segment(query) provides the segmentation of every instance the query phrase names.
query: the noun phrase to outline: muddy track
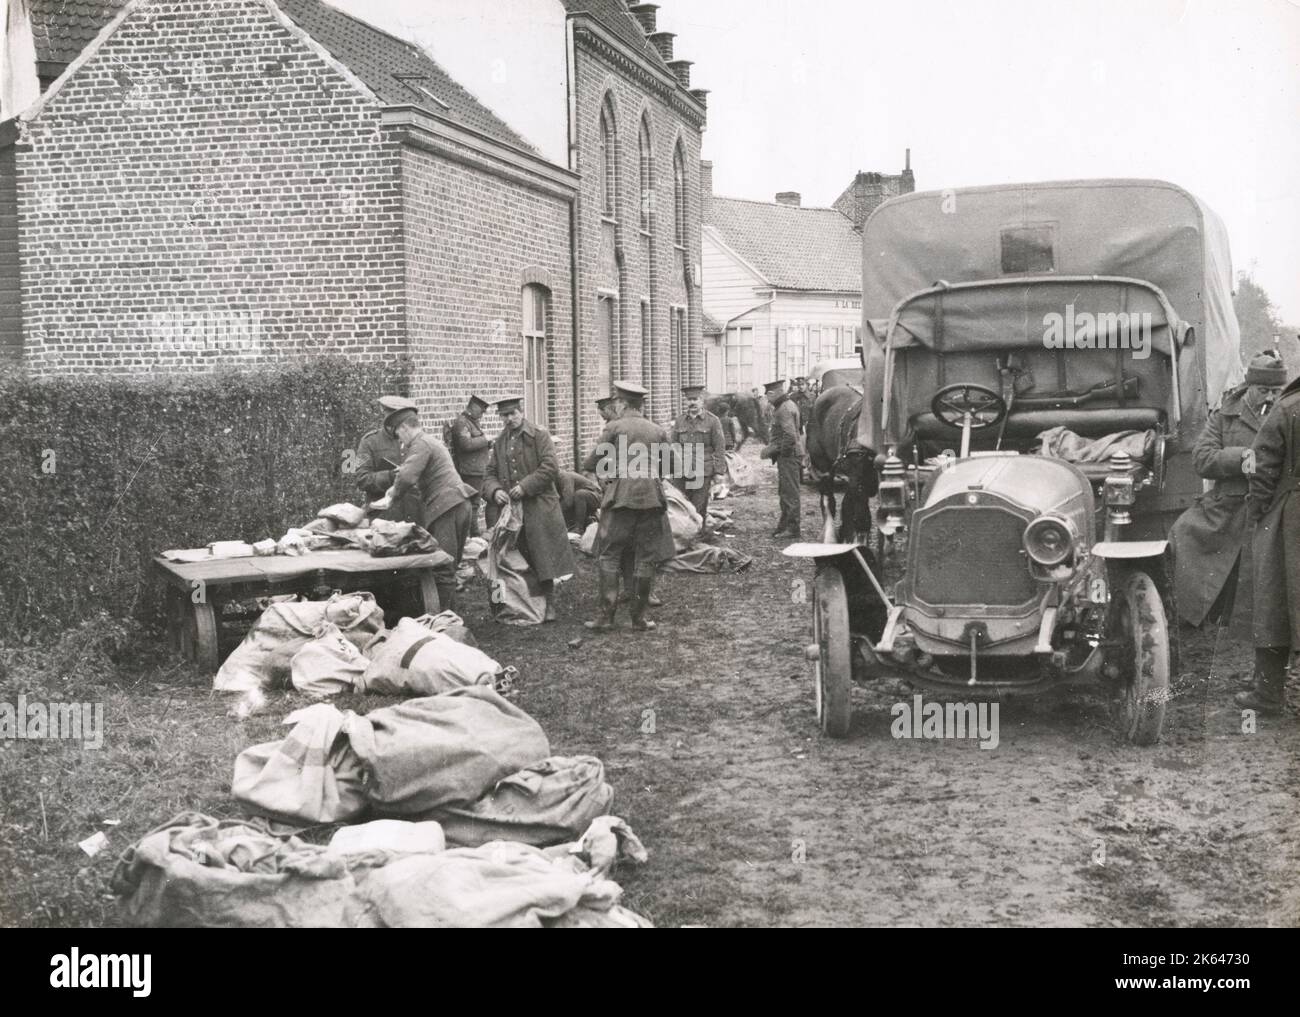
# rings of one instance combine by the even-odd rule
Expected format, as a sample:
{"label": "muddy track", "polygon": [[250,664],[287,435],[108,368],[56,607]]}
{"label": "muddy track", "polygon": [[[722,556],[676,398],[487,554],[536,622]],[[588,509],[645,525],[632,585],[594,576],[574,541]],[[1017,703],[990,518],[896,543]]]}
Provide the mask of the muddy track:
{"label": "muddy track", "polygon": [[[842,742],[818,735],[804,644],[811,640],[810,607],[798,601],[796,582],[811,580],[811,565],[783,558],[768,536],[777,514],[773,470],[763,463],[758,493],[729,501],[738,521],[731,543],[756,557],[746,575],[664,577],[659,632],[638,638],[626,630],[590,639],[577,622],[593,609],[594,569],[589,561],[564,597],[565,622],[539,630],[494,629],[474,604],[468,612],[488,651],[524,670],[519,702],[543,723],[557,751],[591,751],[604,758],[617,791],[616,810],[631,820],[652,850],[650,865],[623,878],[629,903],[662,924],[757,925],[1065,925],[1112,926],[1289,925],[1300,923],[1300,719],[1294,710],[1246,735],[1231,699],[1236,674],[1250,667],[1250,648],[1211,633],[1183,632],[1182,658],[1160,745],[1139,749],[1116,740],[1102,694],[1076,689],[1035,700],[1000,704],[1000,744],[983,751],[974,740],[903,740],[890,737],[891,705],[912,700],[909,689],[893,681],[854,691],[852,731]],[[818,532],[816,497],[804,489],[804,532]]]}

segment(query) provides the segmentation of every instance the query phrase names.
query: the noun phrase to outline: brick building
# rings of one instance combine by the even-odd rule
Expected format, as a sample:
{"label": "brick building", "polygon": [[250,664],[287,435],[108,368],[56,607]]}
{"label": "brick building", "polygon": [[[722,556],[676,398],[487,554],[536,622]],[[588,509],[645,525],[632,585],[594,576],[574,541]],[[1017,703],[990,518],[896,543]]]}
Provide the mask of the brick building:
{"label": "brick building", "polygon": [[905,167],[901,173],[894,175],[859,171],[851,183],[831,206],[853,221],[855,230],[861,233],[867,217],[881,204],[888,199],[915,191],[915,180],[910,164],[910,148],[905,152]]}
{"label": "brick building", "polygon": [[655,412],[667,414],[679,380],[697,377],[700,348],[698,154],[705,107],[648,11],[613,0],[565,3],[559,20],[572,57],[563,106],[571,124],[568,158],[553,160],[467,90],[423,50],[318,0],[30,0],[41,101],[0,129],[0,225],[0,319],[0,355],[21,359],[33,373],[189,371],[338,352],[362,358],[410,357],[409,391],[429,416],[443,420],[458,410],[468,392],[525,391],[531,415],[573,456],[599,432],[592,402],[617,374],[643,378],[655,390]]}

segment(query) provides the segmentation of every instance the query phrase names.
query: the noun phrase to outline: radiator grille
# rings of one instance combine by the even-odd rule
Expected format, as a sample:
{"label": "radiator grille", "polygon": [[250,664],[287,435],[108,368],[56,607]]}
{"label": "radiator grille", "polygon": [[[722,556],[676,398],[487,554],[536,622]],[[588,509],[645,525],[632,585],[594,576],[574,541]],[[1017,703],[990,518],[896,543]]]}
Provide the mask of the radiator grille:
{"label": "radiator grille", "polygon": [[993,508],[961,506],[943,509],[918,521],[913,536],[916,552],[912,586],[920,599],[935,605],[1020,605],[1032,598],[1036,588],[1023,551],[1022,538],[1026,522],[1008,512]]}

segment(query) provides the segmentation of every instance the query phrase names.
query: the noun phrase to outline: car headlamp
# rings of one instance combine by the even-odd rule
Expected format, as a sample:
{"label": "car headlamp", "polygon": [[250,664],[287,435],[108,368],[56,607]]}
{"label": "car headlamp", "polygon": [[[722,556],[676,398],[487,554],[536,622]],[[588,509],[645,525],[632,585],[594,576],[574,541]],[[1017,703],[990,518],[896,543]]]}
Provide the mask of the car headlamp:
{"label": "car headlamp", "polygon": [[1075,536],[1074,529],[1069,520],[1060,516],[1048,514],[1039,517],[1032,521],[1024,532],[1023,541],[1026,552],[1036,564],[1049,568],[1058,566],[1069,560],[1074,550]]}

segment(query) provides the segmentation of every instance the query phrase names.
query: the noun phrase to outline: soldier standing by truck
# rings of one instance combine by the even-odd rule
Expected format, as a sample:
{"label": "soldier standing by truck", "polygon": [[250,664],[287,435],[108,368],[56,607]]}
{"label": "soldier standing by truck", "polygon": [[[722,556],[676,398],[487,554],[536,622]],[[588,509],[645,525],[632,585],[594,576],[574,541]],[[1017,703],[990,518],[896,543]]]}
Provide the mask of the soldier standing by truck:
{"label": "soldier standing by truck", "polygon": [[1285,706],[1284,689],[1290,657],[1300,646],[1300,377],[1285,388],[1254,440],[1246,510],[1255,527],[1253,549],[1255,670],[1253,688],[1234,697],[1239,706],[1266,714],[1279,713]]}

